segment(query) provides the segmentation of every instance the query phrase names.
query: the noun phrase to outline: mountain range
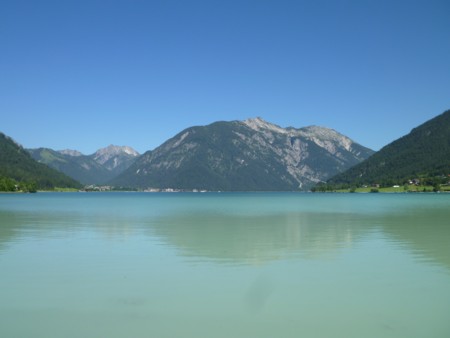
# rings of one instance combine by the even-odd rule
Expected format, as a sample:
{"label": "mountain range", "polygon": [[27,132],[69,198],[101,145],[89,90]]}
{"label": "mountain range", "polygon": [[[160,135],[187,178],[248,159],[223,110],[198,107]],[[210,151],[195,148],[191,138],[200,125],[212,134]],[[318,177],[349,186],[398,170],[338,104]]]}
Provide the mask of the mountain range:
{"label": "mountain range", "polygon": [[28,149],[31,155],[35,160],[59,171],[86,185],[90,185],[95,184],[99,185],[104,184],[121,173],[133,163],[140,154],[129,146],[117,146],[111,145],[107,147],[100,149],[93,154],[89,155],[84,155],[80,152],[75,150],[64,150],[56,151],[48,148]]}
{"label": "mountain range", "polygon": [[15,191],[19,185],[21,190],[50,189],[57,187],[63,187],[80,188],[81,186],[78,182],[62,173],[43,164],[39,163],[32,159],[29,153],[12,139],[4,134],[0,132],[0,190],[7,191]]}
{"label": "mountain range", "polygon": [[170,188],[191,190],[256,191],[285,191],[306,190],[317,183],[326,180],[371,156],[373,151],[355,142],[334,130],[322,127],[313,126],[297,129],[292,127],[284,128],[257,118],[242,121],[216,122],[209,125],[187,128],[155,149],[144,153],[126,170],[110,182],[112,185],[136,188],[148,188],[165,189]]}
{"label": "mountain range", "polygon": [[25,150],[8,136],[0,133],[0,190],[11,189],[16,182],[35,182],[38,188],[45,189],[55,187],[80,187],[74,179],[85,184],[106,184],[121,188],[146,189],[163,189],[231,191],[286,191],[307,190],[317,184],[326,182],[326,186],[357,186],[377,183],[382,185],[397,184],[419,177],[438,177],[447,183],[450,172],[450,110],[414,128],[411,132],[386,146],[376,153],[332,129],[315,126],[296,128],[290,127],[284,128],[255,117],[244,121],[216,122],[206,126],[196,126],[185,129],[153,150],[140,155],[130,147],[108,146],[88,156],[74,150],[55,150],[43,148]]}

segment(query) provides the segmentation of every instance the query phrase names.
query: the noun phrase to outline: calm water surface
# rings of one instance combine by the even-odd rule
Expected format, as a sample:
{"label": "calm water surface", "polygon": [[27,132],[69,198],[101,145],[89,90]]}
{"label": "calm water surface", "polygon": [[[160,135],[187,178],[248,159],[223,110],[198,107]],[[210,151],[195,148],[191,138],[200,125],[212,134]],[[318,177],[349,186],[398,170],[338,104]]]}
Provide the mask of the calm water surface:
{"label": "calm water surface", "polygon": [[450,194],[355,194],[235,193],[175,194],[114,193],[40,193],[31,195],[17,194],[0,194],[0,337],[158,337],[248,337],[379,338],[450,337]]}

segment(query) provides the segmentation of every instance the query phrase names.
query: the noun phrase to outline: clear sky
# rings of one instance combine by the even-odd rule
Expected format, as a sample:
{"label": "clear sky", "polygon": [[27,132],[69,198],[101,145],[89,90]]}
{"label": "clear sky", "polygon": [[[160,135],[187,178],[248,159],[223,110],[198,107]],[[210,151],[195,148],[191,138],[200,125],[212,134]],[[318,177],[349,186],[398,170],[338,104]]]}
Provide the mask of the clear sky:
{"label": "clear sky", "polygon": [[450,0],[331,1],[195,0],[53,1],[3,0],[0,7],[0,130],[28,148],[77,149],[87,155],[110,144],[131,146],[140,152],[153,149],[185,128],[195,125],[204,125],[220,120],[239,120],[259,116],[282,127],[316,125],[330,127],[375,150],[405,134],[418,125],[450,108]]}

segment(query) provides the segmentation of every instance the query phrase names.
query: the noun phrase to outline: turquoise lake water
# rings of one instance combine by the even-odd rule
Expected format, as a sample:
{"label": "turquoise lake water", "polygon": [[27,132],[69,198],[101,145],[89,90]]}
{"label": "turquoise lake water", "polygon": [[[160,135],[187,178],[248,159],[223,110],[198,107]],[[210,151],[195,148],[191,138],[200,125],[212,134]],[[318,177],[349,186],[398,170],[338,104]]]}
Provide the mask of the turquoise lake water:
{"label": "turquoise lake water", "polygon": [[273,193],[39,193],[35,194],[0,194],[0,337],[66,337],[171,337],[242,337],[381,338],[450,337],[450,194],[329,194]]}

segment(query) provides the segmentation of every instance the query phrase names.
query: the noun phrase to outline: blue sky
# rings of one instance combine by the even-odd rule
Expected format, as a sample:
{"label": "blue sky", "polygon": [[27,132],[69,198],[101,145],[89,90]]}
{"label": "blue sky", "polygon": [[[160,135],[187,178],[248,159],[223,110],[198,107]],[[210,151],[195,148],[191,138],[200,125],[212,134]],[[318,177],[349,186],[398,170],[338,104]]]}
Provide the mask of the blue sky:
{"label": "blue sky", "polygon": [[88,154],[110,144],[131,146],[140,152],[153,149],[183,129],[195,125],[204,125],[220,120],[241,120],[257,116],[284,127],[315,125],[330,127],[375,150],[405,134],[418,125],[450,108],[450,1],[282,1],[232,1],[137,1],[63,1],[36,1],[2,0],[0,15],[0,130],[26,147],[49,147],[55,149],[76,149]]}

